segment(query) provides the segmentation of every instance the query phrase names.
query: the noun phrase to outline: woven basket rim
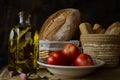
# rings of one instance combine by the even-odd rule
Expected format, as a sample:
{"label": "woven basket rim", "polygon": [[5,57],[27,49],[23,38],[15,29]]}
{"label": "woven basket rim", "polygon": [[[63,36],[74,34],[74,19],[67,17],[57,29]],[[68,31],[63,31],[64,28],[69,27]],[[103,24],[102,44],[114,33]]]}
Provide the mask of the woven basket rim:
{"label": "woven basket rim", "polygon": [[96,43],[94,42],[103,43],[120,43],[120,35],[112,35],[98,34],[82,34],[84,35],[80,35],[80,42],[85,42],[86,43],[90,42],[91,44],[91,42]]}
{"label": "woven basket rim", "polygon": [[108,39],[120,39],[120,35],[112,35],[100,34],[82,34],[81,36],[80,34],[80,39],[84,39],[93,38],[97,39],[97,38],[101,39],[105,39],[103,38]]}
{"label": "woven basket rim", "polygon": [[120,35],[112,34],[82,34],[79,36],[120,36]]}

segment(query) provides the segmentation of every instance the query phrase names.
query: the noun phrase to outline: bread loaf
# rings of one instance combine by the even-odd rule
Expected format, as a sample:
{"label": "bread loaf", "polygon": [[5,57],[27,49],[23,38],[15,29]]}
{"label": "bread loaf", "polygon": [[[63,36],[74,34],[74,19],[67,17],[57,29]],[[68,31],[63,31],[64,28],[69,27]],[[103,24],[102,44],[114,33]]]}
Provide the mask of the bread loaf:
{"label": "bread loaf", "polygon": [[97,24],[94,24],[93,29],[94,33],[97,34],[104,34],[105,33],[105,29],[99,24],[95,23]]}
{"label": "bread loaf", "polygon": [[81,23],[79,26],[80,32],[80,34],[92,34],[93,33],[93,29],[91,24],[87,22],[83,22],[85,23]]}
{"label": "bread loaf", "polygon": [[106,34],[107,34],[120,35],[120,22],[114,22],[113,24],[108,27],[105,33]]}
{"label": "bread loaf", "polygon": [[68,9],[63,9],[56,12],[49,17],[48,18],[43,25],[40,30],[40,39],[43,40],[55,40],[62,41],[69,40],[73,37],[76,30],[79,25],[80,21],[80,14],[79,10],[71,8],[66,8]]}

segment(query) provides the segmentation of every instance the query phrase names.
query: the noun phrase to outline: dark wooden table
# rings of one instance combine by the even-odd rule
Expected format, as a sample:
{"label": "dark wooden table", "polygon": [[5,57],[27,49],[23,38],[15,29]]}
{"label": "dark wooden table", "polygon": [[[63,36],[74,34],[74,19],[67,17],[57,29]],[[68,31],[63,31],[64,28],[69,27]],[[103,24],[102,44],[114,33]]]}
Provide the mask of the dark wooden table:
{"label": "dark wooden table", "polygon": [[[78,79],[59,79],[59,80],[116,80],[120,80],[120,65],[119,67],[109,68],[101,68],[97,69],[92,73],[88,75]],[[45,69],[41,69],[39,74],[41,78],[35,80],[50,80],[48,79],[53,80],[57,80],[58,78],[51,74]],[[13,77],[14,78],[10,78],[8,74],[8,70],[7,67],[5,68],[1,71],[0,78],[0,80],[20,80],[20,77],[18,75]]]}

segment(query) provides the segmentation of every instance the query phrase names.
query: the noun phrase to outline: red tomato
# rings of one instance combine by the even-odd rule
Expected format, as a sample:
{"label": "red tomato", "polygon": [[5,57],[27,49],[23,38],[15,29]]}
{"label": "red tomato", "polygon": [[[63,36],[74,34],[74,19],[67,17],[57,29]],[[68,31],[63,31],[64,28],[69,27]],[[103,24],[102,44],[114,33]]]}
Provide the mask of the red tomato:
{"label": "red tomato", "polygon": [[71,63],[73,63],[76,58],[80,53],[80,51],[77,46],[71,43],[69,43],[65,45],[62,50],[62,56],[66,58],[64,59],[66,59]]}
{"label": "red tomato", "polygon": [[67,60],[66,60],[63,58],[62,57],[61,64],[60,65],[64,66],[68,66],[70,64],[68,64]]}
{"label": "red tomato", "polygon": [[47,63],[53,65],[60,65],[61,63],[62,57],[60,52],[54,51],[55,52],[51,52],[47,60]]}
{"label": "red tomato", "polygon": [[93,65],[93,61],[90,55],[86,54],[81,54],[75,59],[74,64],[76,66],[86,66]]}
{"label": "red tomato", "polygon": [[54,65],[58,65],[58,63],[53,56],[49,56],[47,62],[49,64]]}

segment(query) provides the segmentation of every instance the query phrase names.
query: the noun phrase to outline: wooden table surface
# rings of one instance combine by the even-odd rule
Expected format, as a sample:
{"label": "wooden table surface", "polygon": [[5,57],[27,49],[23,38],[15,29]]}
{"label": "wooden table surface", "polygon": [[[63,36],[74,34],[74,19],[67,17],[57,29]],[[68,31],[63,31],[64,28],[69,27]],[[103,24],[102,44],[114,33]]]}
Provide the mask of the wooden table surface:
{"label": "wooden table surface", "polygon": [[[120,80],[120,67],[115,67],[113,68],[101,68],[97,69],[92,73],[79,79],[59,79],[60,80]],[[20,80],[19,76],[16,76],[12,78],[6,78],[8,77],[8,73],[7,68],[4,68],[1,72],[0,76],[0,80]],[[51,77],[52,78],[50,79],[51,78],[48,79],[46,79],[51,76],[54,76],[48,73],[50,72],[47,72],[47,69],[45,72],[41,73],[41,77],[43,75],[48,77],[45,79],[46,78],[40,78],[35,80],[47,80],[51,79],[49,80],[59,80],[57,79],[59,78]]]}

